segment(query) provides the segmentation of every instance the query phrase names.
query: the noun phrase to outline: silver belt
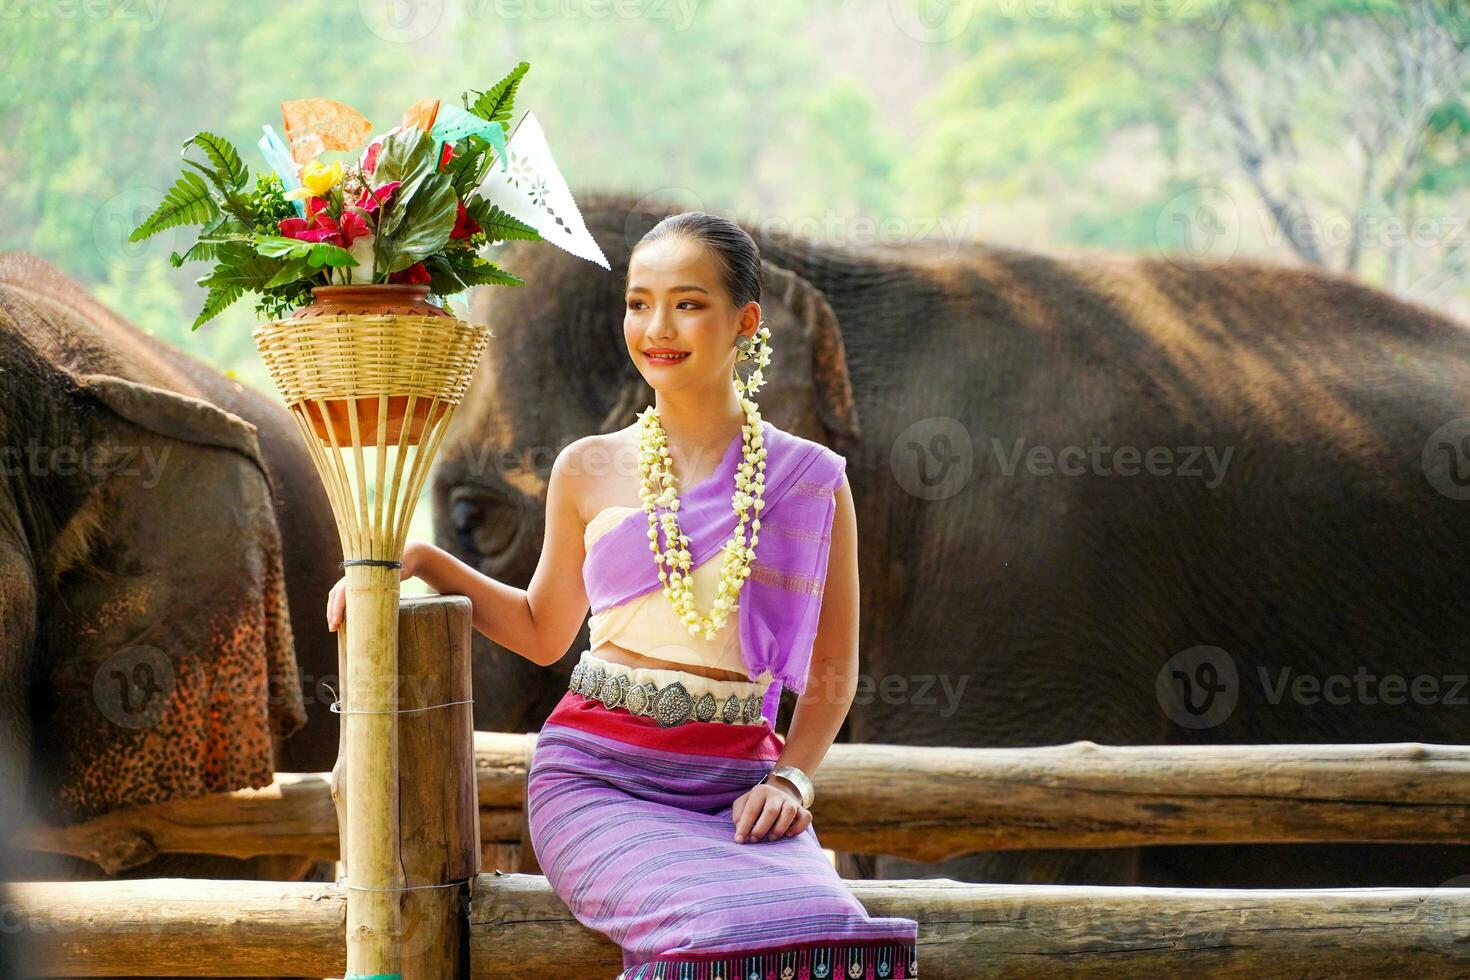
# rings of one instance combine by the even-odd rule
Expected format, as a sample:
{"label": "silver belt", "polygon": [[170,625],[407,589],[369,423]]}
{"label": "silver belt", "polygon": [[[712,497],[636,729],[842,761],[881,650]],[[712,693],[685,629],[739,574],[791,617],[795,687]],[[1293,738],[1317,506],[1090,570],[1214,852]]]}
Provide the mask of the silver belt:
{"label": "silver belt", "polygon": [[585,697],[598,699],[609,709],[624,707],[633,715],[652,717],[664,728],[690,721],[715,721],[734,724],[754,724],[762,719],[763,698],[753,692],[743,699],[733,693],[721,705],[713,693],[705,692],[696,698],[681,682],[675,681],[661,687],[650,681],[635,685],[627,674],[578,663],[571,673],[568,689]]}

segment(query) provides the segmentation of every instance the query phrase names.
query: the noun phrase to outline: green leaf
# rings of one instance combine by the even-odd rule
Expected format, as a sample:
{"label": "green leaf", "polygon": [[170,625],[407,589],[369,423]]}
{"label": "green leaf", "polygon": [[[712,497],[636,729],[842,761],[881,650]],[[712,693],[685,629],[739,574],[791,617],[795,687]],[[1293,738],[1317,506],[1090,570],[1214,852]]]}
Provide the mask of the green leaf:
{"label": "green leaf", "polygon": [[312,275],[315,268],[306,257],[292,259],[285,263],[277,273],[264,283],[262,291],[286,285],[299,279],[307,278]]}
{"label": "green leaf", "polygon": [[471,136],[454,144],[455,152],[447,168],[457,196],[466,201],[483,179],[484,171],[482,165],[489,162],[489,144],[478,137]]}
{"label": "green leaf", "polygon": [[225,309],[239,299],[245,289],[238,284],[228,283],[211,287],[202,310],[191,326],[191,330],[197,330],[202,324],[215,317]]}
{"label": "green leaf", "polygon": [[192,145],[199,146],[214,165],[219,182],[226,188],[238,189],[244,186],[249,176],[248,171],[235,148],[228,140],[208,132],[199,132],[182,144],[181,151],[185,151]]}
{"label": "green leaf", "polygon": [[205,224],[219,214],[219,210],[209,193],[208,187],[199,176],[186,172],[176,182],[157,209],[130,234],[129,241],[134,242],[143,240],[160,231],[185,224]]}
{"label": "green leaf", "polygon": [[401,182],[389,203],[381,209],[374,233],[380,237],[393,234],[423,182],[436,173],[438,161],[434,140],[418,128],[409,128],[393,133],[384,139],[373,176],[374,185],[380,186],[395,180]]}
{"label": "green leaf", "polygon": [[484,119],[501,123],[503,129],[508,131],[515,95],[522,79],[530,67],[529,62],[522,61],[508,74],[490,89],[480,93],[474,104],[466,104],[465,108],[470,112]]}
{"label": "green leaf", "polygon": [[[375,240],[378,275],[391,275],[443,249],[454,227],[457,210],[457,201],[450,178],[444,174],[430,174],[423,182],[420,191],[404,206],[402,222],[392,234],[379,233]],[[398,205],[396,194],[392,205]]]}
{"label": "green leaf", "polygon": [[206,225],[193,245],[182,255],[176,252],[171,253],[170,262],[175,267],[180,267],[185,261],[210,259],[215,257],[217,246],[224,241],[239,240],[249,237],[248,229],[240,222],[233,220],[230,216],[220,213]]}
{"label": "green leaf", "polygon": [[309,242],[282,236],[255,234],[253,238],[256,251],[263,256],[297,258],[306,259],[312,267],[319,268],[324,265],[334,267],[359,265],[357,261],[345,248],[324,242]]}
{"label": "green leaf", "polygon": [[466,208],[468,215],[480,225],[490,241],[517,240],[539,241],[543,238],[535,228],[514,217],[486,199],[477,196],[467,202]]}
{"label": "green leaf", "polygon": [[467,286],[484,285],[522,285],[525,281],[512,273],[499,267],[489,260],[481,258],[475,261],[469,270],[458,270],[458,276]]}

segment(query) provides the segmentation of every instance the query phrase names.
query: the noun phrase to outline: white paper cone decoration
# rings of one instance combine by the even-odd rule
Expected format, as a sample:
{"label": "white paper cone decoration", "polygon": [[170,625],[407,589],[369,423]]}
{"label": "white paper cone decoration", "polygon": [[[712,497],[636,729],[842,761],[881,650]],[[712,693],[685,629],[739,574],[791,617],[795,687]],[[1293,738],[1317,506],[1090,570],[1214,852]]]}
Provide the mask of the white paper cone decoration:
{"label": "white paper cone decoration", "polygon": [[578,257],[610,270],[609,262],[586,228],[579,210],[553,157],[542,130],[533,113],[526,111],[507,142],[506,166],[503,170],[498,161],[490,167],[479,188],[481,195],[511,215],[534,227],[545,240]]}

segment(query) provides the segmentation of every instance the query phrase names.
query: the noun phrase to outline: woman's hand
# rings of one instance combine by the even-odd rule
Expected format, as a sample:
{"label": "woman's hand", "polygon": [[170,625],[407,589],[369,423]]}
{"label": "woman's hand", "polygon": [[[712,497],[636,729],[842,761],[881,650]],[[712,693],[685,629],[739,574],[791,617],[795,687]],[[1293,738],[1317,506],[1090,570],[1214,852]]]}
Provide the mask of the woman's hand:
{"label": "woman's hand", "polygon": [[732,805],[732,818],[735,824],[735,841],[740,844],[749,841],[773,840],[800,834],[810,825],[812,817],[809,811],[801,805],[799,791],[778,777],[776,781],[759,783],[736,799]]}
{"label": "woman's hand", "polygon": [[[329,631],[337,631],[345,618],[346,596],[346,577],[344,576],[333,586],[328,595],[326,607],[326,620]],[[426,546],[423,542],[408,541],[405,546],[400,573],[400,581],[417,576]]]}

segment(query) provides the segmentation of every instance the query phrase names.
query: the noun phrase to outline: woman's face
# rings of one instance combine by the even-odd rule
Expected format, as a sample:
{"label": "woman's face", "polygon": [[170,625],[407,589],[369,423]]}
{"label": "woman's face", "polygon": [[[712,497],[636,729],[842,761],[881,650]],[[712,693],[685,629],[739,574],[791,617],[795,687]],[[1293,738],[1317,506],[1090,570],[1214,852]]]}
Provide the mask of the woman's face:
{"label": "woman's face", "polygon": [[624,334],[630,356],[649,385],[657,390],[711,386],[731,377],[735,358],[734,339],[739,331],[753,335],[759,321],[759,305],[752,300],[743,311],[734,308],[710,249],[681,235],[639,245],[630,259],[625,302]]}

